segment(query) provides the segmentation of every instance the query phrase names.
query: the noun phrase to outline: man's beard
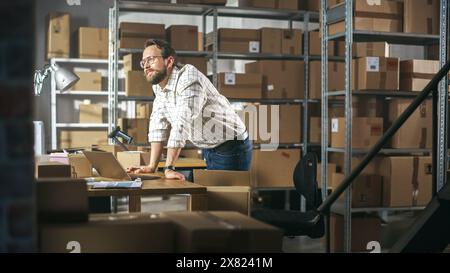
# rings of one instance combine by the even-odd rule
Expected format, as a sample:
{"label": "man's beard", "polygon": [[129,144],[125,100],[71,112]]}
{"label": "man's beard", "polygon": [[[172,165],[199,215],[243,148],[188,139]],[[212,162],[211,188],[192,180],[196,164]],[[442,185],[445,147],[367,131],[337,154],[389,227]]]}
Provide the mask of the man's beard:
{"label": "man's beard", "polygon": [[149,78],[146,79],[153,85],[159,84],[167,75],[167,69],[165,66],[164,69],[160,71],[154,70],[153,75]]}

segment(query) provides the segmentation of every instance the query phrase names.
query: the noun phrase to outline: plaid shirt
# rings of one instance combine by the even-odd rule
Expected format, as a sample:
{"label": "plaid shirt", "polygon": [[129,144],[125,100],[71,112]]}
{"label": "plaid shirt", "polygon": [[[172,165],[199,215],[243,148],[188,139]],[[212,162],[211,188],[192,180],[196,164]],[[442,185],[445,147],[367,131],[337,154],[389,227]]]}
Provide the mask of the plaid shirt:
{"label": "plaid shirt", "polygon": [[200,148],[213,148],[228,140],[238,138],[242,138],[246,131],[245,125],[225,97],[221,95],[207,77],[191,65],[185,65],[180,69],[174,67],[166,86],[163,90],[159,85],[153,85],[153,89],[155,94],[155,99],[153,103],[153,109],[150,118],[149,131],[148,138],[149,142],[167,142],[167,148],[183,148],[188,140],[196,146]]}

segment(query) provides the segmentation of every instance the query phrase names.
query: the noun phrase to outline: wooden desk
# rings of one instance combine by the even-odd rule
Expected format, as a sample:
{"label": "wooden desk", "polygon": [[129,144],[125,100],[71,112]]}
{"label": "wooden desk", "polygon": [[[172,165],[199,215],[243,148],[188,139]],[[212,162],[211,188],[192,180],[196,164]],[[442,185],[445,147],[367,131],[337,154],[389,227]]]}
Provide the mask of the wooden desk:
{"label": "wooden desk", "polygon": [[146,195],[161,195],[184,194],[190,194],[188,210],[206,210],[207,202],[206,187],[204,186],[189,182],[162,178],[161,179],[151,180],[144,180],[141,189],[92,189],[89,185],[88,192],[88,196],[91,197],[129,196],[129,212],[141,212],[141,196]]}
{"label": "wooden desk", "polygon": [[[174,167],[177,168],[206,168],[206,163],[204,160],[196,158],[179,158],[175,163]],[[159,168],[164,168],[165,164],[165,162],[159,162],[158,167]]]}

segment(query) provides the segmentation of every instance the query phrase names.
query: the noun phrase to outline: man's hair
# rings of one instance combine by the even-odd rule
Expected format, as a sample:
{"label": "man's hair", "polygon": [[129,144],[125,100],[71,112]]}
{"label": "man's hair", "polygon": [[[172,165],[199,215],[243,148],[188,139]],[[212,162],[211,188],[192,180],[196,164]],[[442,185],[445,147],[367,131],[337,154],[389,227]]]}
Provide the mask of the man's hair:
{"label": "man's hair", "polygon": [[172,56],[175,60],[176,58],[176,54],[175,50],[171,47],[169,43],[163,40],[159,39],[148,39],[145,44],[145,48],[155,45],[157,48],[161,50],[161,54],[164,59],[169,58],[167,57]]}

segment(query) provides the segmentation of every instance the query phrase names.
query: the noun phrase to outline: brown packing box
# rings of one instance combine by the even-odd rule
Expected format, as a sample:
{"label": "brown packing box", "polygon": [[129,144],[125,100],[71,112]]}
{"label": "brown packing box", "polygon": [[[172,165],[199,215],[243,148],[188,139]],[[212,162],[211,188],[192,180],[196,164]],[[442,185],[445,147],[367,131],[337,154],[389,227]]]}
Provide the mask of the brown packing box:
{"label": "brown packing box", "polygon": [[[331,186],[335,183],[331,180],[333,179],[333,174],[336,173],[336,168],[337,168],[336,164],[332,163],[329,163],[327,164],[328,168],[328,187],[333,187]],[[321,163],[318,163],[317,166],[316,178],[318,185],[319,188],[322,188],[321,173]]]}
{"label": "brown packing box", "polygon": [[[403,3],[395,1],[381,0],[379,4],[371,4],[370,1],[354,1],[354,21],[353,26],[355,30],[379,31],[386,32],[402,32],[403,28]],[[329,26],[329,35],[332,35],[344,32],[345,28],[345,21],[340,21]]]}
{"label": "brown packing box", "polygon": [[[353,117],[352,124],[352,148],[371,148],[381,137],[383,133],[383,118],[365,118]],[[333,118],[331,121],[331,147],[338,148],[343,148],[345,145],[345,118]]]}
{"label": "brown packing box", "polygon": [[[352,208],[358,208],[379,207],[383,206],[382,205],[383,177],[378,175],[360,175],[353,181],[352,188]],[[330,181],[333,183],[330,185],[334,190],[339,186],[345,177],[345,175],[341,173],[332,173]],[[345,196],[343,193],[340,197],[341,200],[345,200]]]}
{"label": "brown packing box", "polygon": [[223,211],[213,211],[209,212],[172,212],[162,213],[161,217],[171,220],[175,224],[176,241],[176,252],[180,253],[217,252],[280,252],[282,245],[282,234],[281,230],[237,212]]}
{"label": "brown packing box", "polygon": [[353,56],[358,58],[361,57],[389,57],[390,51],[390,47],[388,43],[384,42],[366,42],[364,43],[355,43],[353,46]]}
{"label": "brown packing box", "polygon": [[[246,53],[260,53],[260,31],[255,29],[240,29],[226,28],[218,29],[218,50],[221,52]],[[206,35],[206,46],[210,49],[212,48],[213,40],[213,33],[211,32]]]}
{"label": "brown packing box", "polygon": [[84,130],[80,131],[79,130],[75,131],[69,130],[60,130],[59,140],[59,148],[73,148],[90,147],[94,144],[107,144],[107,135],[108,135],[107,131],[88,131]]}
{"label": "brown packing box", "polygon": [[125,73],[129,71],[140,71],[144,70],[140,67],[140,62],[142,59],[142,54],[140,53],[131,53],[133,54],[128,54],[124,56],[123,57],[123,69]]}
{"label": "brown packing box", "polygon": [[282,40],[283,30],[279,28],[262,28],[259,30],[261,33],[261,53],[281,54],[282,50]]}
{"label": "brown packing box", "polygon": [[87,159],[84,154],[69,154],[68,157],[71,168],[72,174],[72,178],[80,178],[91,177],[92,175],[92,166],[90,162]]}
{"label": "brown packing box", "polygon": [[117,159],[121,165],[125,168],[134,167],[144,166],[148,166],[150,162],[150,152],[132,151],[125,151],[123,152],[117,152]]}
{"label": "brown packing box", "polygon": [[238,5],[240,7],[247,7],[264,8],[271,9],[275,8],[275,4],[276,0],[266,0],[262,1],[258,0],[239,0]]}
{"label": "brown packing box", "polygon": [[321,143],[321,117],[312,117],[310,118],[309,131],[309,143],[313,143],[318,144],[316,143]]}
{"label": "brown packing box", "polygon": [[75,74],[80,78],[78,82],[71,88],[71,90],[78,91],[102,91],[102,78],[101,73],[97,72],[81,72],[75,71]]}
{"label": "brown packing box", "polygon": [[207,186],[208,204],[208,211],[235,211],[240,213],[244,215],[250,215],[250,187],[240,186]]}
{"label": "brown packing box", "polygon": [[119,41],[119,48],[134,49],[144,49],[146,41],[151,38],[147,37],[121,37]]}
{"label": "brown packing box", "polygon": [[[381,221],[378,217],[369,215],[362,215],[360,216],[354,215],[351,220],[351,252],[367,252],[367,244],[372,241],[381,242]],[[330,225],[331,229],[330,233],[331,241],[331,252],[344,252],[344,216],[336,214],[331,214]]]}
{"label": "brown packing box", "polygon": [[71,178],[71,166],[68,164],[64,164],[57,162],[38,162],[40,163],[36,163],[36,178]]}
{"label": "brown packing box", "polygon": [[149,39],[153,38],[154,39],[165,39],[165,24],[149,24],[145,23],[125,22],[120,22],[120,37],[140,37]]}
{"label": "brown packing box", "polygon": [[250,172],[246,171],[230,171],[214,170],[210,170],[194,169],[193,172],[194,179],[194,183],[206,186],[251,186],[251,179]]}
{"label": "brown packing box", "polygon": [[166,29],[166,34],[167,40],[173,48],[177,51],[198,51],[198,27],[191,25],[172,25]]}
{"label": "brown packing box", "polygon": [[103,122],[103,115],[102,117],[103,112],[103,108],[101,104],[80,104],[79,117],[79,122],[82,123],[97,123],[99,124]]}
{"label": "brown packing box", "polygon": [[320,11],[320,7],[321,5],[320,1],[314,0],[299,0],[299,10],[310,11]]}
{"label": "brown packing box", "polygon": [[[345,64],[341,62],[329,62],[328,69],[328,83],[329,87],[328,88],[329,91],[335,91],[344,90],[345,82]],[[321,84],[321,61],[310,61],[310,70],[309,93],[309,99],[322,99]]]}
{"label": "brown packing box", "polygon": [[299,0],[275,0],[275,7],[276,9],[291,10],[298,10],[299,8]]}
{"label": "brown packing box", "polygon": [[69,58],[70,54],[70,13],[49,13],[47,16],[47,41],[46,39],[47,52],[46,59],[54,58]]}
{"label": "brown packing box", "polygon": [[302,52],[302,30],[294,29],[289,30],[289,29],[282,30],[281,50],[281,54],[294,55],[300,55]]}
{"label": "brown packing box", "polygon": [[52,178],[48,179],[38,179],[36,182],[36,195],[38,223],[47,222],[84,222],[88,220],[89,211],[87,189],[86,181],[82,179],[58,178]]}
{"label": "brown packing box", "polygon": [[293,180],[292,180],[294,168],[300,160],[300,149],[279,149],[275,151],[254,150],[253,155],[251,171],[252,173],[252,182],[255,187],[293,187]]}
{"label": "brown packing box", "polygon": [[[112,153],[116,158],[118,152],[123,152],[124,150],[120,145],[116,145],[105,144],[101,145],[92,145],[92,151],[97,151],[108,152]],[[136,151],[137,149],[137,147],[136,146],[126,145],[127,149],[131,151]]]}
{"label": "brown packing box", "polygon": [[245,69],[246,73],[259,73],[263,75],[263,97],[271,99],[302,99],[304,95],[304,61],[269,61],[265,60],[246,64]]}
{"label": "brown packing box", "polygon": [[440,18],[440,1],[438,0],[417,1],[409,0],[403,0],[404,4],[404,23],[403,27],[405,33],[413,33],[430,34],[435,35],[439,34],[439,30],[440,26],[439,22]]}
{"label": "brown packing box", "polygon": [[385,98],[376,96],[357,96],[359,97],[354,96],[352,104],[353,104],[353,115],[359,117],[379,117],[383,118],[383,122],[386,118],[387,120],[389,110],[388,106],[388,102]]}
{"label": "brown packing box", "polygon": [[[321,44],[321,40],[319,31],[310,31],[309,34],[309,54],[315,56],[321,56],[321,48],[322,48]],[[335,44],[337,44],[333,41],[329,41],[328,44],[328,54],[329,56],[333,56],[337,55],[335,51]]]}
{"label": "brown packing box", "polygon": [[148,133],[149,119],[138,118],[134,119],[130,118],[119,118],[119,119],[118,123],[122,130],[130,136],[133,137],[133,143],[139,144],[143,144],[148,143]]}
{"label": "brown packing box", "polygon": [[197,4],[214,5],[225,5],[227,1],[228,0],[176,0],[176,3],[185,4]]}
{"label": "brown packing box", "polygon": [[108,34],[108,28],[80,27],[78,31],[78,52],[79,58],[96,59],[108,59]]}
{"label": "brown packing box", "polygon": [[207,64],[208,60],[206,58],[200,57],[181,57],[177,56],[177,62],[180,64],[190,64],[197,68],[197,69],[205,75],[207,75]]}
{"label": "brown packing box", "polygon": [[130,71],[126,72],[125,76],[125,92],[126,96],[137,96],[152,97],[154,96],[151,83],[147,82],[147,81],[142,70],[138,70],[140,71]]}
{"label": "brown packing box", "polygon": [[[398,131],[394,135],[391,139],[391,148],[432,148],[432,100],[427,100],[419,106],[419,107]],[[390,126],[404,111],[412,101],[411,99],[394,99],[389,102],[389,109],[388,126]]]}
{"label": "brown packing box", "polygon": [[439,61],[431,60],[406,60],[400,62],[400,90],[405,91],[422,91],[430,81],[433,77],[440,69]]}
{"label": "brown packing box", "polygon": [[354,72],[353,83],[353,88],[359,90],[399,90],[399,58],[369,57],[364,57],[353,60],[353,68]]}
{"label": "brown packing box", "polygon": [[432,194],[432,178],[431,157],[385,157],[382,162],[381,175],[382,173],[384,181],[383,190],[383,206],[388,207],[424,206],[431,200]]}
{"label": "brown packing box", "polygon": [[174,225],[169,221],[165,219],[152,219],[150,214],[138,217],[134,214],[128,215],[115,215],[106,215],[102,217],[96,217],[85,223],[42,225],[39,231],[39,248],[40,252],[49,253],[69,253],[71,250],[69,242],[73,241],[78,243],[80,253],[154,253],[158,252],[167,253],[174,253]]}
{"label": "brown packing box", "polygon": [[136,103],[136,118],[148,118],[149,120],[152,110],[152,104],[148,103]]}
{"label": "brown packing box", "polygon": [[260,74],[248,73],[244,74],[230,73],[218,73],[218,86],[217,88],[221,94],[228,98],[236,99],[240,98],[249,99],[262,99],[262,75]]}
{"label": "brown packing box", "polygon": [[[363,170],[360,175],[376,175],[380,174],[381,163],[383,158],[384,157],[375,157]],[[344,173],[344,153],[330,153],[329,158],[329,162],[332,163],[336,164],[336,171],[340,173]],[[351,160],[352,168],[354,168],[361,162],[364,157],[362,156],[353,156]]]}
{"label": "brown packing box", "polygon": [[[257,134],[255,140],[256,143],[262,143],[269,144],[277,141],[272,136],[278,136],[278,143],[288,144],[301,142],[301,107],[298,105],[256,105],[257,118],[252,120],[256,123],[253,124],[254,130]],[[278,108],[278,119],[273,119],[277,112],[276,108]]]}

